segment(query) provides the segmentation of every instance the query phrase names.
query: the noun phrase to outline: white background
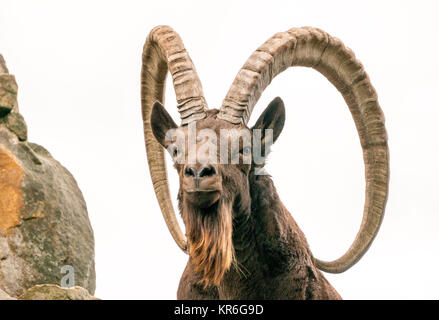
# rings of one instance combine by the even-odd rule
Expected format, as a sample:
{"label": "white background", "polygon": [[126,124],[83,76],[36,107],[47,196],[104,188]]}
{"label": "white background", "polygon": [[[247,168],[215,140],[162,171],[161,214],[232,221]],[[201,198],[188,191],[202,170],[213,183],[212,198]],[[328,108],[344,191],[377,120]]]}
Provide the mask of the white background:
{"label": "white background", "polygon": [[[438,56],[438,1],[269,1],[70,1],[15,1],[0,0],[0,49],[19,84],[19,107],[29,126],[29,139],[46,147],[76,178],[84,194],[96,240],[97,296],[104,299],[173,299],[187,258],[174,243],[161,216],[150,182],[144,147],[140,105],[140,73],[142,48],[147,34],[155,25],[168,24],[180,34],[198,70],[210,107],[218,107],[240,67],[256,48],[276,32],[307,25],[318,27],[339,38],[352,49],[363,63],[378,93],[381,106],[386,116],[391,158],[391,181],[386,216],[377,239],[363,259],[348,272],[326,276],[345,299],[379,299],[438,298],[439,237],[437,231],[439,224],[439,164]],[[286,126],[274,149],[266,168],[272,175],[281,198],[305,233],[315,256],[322,259],[336,259],[348,249],[360,225],[364,198],[364,169],[359,141],[350,113],[341,96],[323,76],[311,69],[295,68],[281,74],[262,95],[250,121],[251,125],[273,97],[282,96],[287,108]],[[167,107],[178,122],[172,83],[168,84]],[[178,187],[175,172],[170,171],[173,201]]]}

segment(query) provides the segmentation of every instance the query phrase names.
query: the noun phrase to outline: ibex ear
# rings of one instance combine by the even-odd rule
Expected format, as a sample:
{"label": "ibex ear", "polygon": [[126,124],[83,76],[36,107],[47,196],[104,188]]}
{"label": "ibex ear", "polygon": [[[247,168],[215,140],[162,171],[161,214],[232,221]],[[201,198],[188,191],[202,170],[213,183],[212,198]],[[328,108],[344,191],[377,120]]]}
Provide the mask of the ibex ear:
{"label": "ibex ear", "polygon": [[261,129],[261,134],[262,144],[264,147],[267,131],[265,130],[271,130],[272,135],[273,143],[276,141],[283,129],[285,121],[285,109],[283,101],[280,97],[276,97],[268,106],[261,115],[255,124],[251,129],[252,131],[255,129]]}
{"label": "ibex ear", "polygon": [[166,135],[169,131],[169,130],[177,128],[177,126],[169,114],[161,103],[157,101],[153,106],[150,119],[152,131],[156,139],[160,144],[166,148],[170,145],[171,141],[166,141]]}

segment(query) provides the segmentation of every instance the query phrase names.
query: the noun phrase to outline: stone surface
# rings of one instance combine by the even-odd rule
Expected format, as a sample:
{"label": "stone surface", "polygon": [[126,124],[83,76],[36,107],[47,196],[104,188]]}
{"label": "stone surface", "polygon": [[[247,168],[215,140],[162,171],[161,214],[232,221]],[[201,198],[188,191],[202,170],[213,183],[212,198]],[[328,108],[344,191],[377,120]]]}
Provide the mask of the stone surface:
{"label": "stone surface", "polygon": [[3,116],[12,111],[12,109],[17,108],[18,104],[17,103],[17,92],[18,88],[14,76],[6,74],[0,74],[0,117]]}
{"label": "stone surface", "polygon": [[57,285],[49,284],[44,284],[42,285],[37,285],[29,289],[18,298],[21,300],[99,300],[99,299],[89,294],[87,290],[81,287],[77,286],[69,288],[63,288]]}
{"label": "stone surface", "polygon": [[6,128],[0,128],[0,288],[12,296],[18,296],[26,289],[36,284],[47,283],[59,284],[64,274],[61,274],[61,268],[66,265],[71,265],[74,269],[75,284],[82,286],[93,293],[95,288],[94,243],[93,232],[89,221],[85,202],[73,176],[42,147],[31,143],[20,141],[17,136]]}
{"label": "stone surface", "polygon": [[0,53],[0,74],[8,74],[9,72],[4,59],[2,55]]}
{"label": "stone surface", "polygon": [[10,296],[5,292],[4,291],[0,289],[0,300],[17,300],[17,299]]}
{"label": "stone surface", "polygon": [[12,111],[18,112],[17,93],[18,88],[14,76],[9,74],[6,64],[2,56],[0,54],[0,117],[4,116]]}
{"label": "stone surface", "polygon": [[[19,297],[27,288],[43,283],[60,284],[63,277],[67,275],[60,272],[64,266],[72,266],[74,270],[74,284],[83,287],[93,294],[95,289],[94,242],[94,238],[83,196],[73,176],[42,147],[27,141],[27,129],[23,117],[12,109],[12,112],[0,115],[0,289],[13,297]],[[7,71],[0,56],[0,71]],[[0,97],[2,88],[0,83]],[[10,105],[17,105],[16,101]]]}
{"label": "stone surface", "polygon": [[12,132],[22,141],[26,141],[27,139],[27,127],[25,122],[24,119],[21,114],[13,112],[12,112],[1,118],[0,119],[0,124],[2,124],[6,127]]}

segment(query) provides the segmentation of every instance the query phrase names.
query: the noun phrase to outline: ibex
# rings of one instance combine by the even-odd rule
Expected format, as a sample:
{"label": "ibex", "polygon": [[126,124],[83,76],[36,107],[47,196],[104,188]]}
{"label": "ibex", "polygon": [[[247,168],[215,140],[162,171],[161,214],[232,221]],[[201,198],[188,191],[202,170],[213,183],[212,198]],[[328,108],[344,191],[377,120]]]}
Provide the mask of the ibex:
{"label": "ibex", "polygon": [[[163,215],[171,234],[181,249],[190,255],[176,294],[178,299],[342,299],[320,271],[342,273],[361,259],[376,236],[383,218],[388,190],[389,171],[387,137],[383,115],[377,100],[377,95],[362,65],[342,42],[321,30],[311,27],[295,28],[274,35],[252,54],[238,73],[219,109],[208,109],[195,68],[178,34],[168,26],[159,26],[152,30],[146,40],[143,50],[141,80],[141,96],[145,141],[152,183]],[[270,176],[260,173],[265,163],[253,161],[253,150],[257,144],[264,154],[269,152],[268,140],[275,142],[283,128],[285,117],[284,104],[280,98],[273,99],[251,129],[246,125],[254,107],[262,93],[274,77],[291,66],[311,67],[324,75],[340,92],[348,105],[358,131],[365,163],[366,193],[362,224],[354,241],[346,253],[335,261],[327,262],[314,258],[304,235],[280,200]],[[164,148],[170,152],[179,176],[180,186],[178,196],[179,208],[186,230],[186,237],[179,228],[170,197],[164,154]],[[165,83],[168,69],[172,77],[182,126],[177,126],[163,106]],[[237,133],[228,135],[226,141],[226,162],[223,156],[224,152],[215,152],[213,159],[199,150],[220,145],[220,133],[225,130]],[[190,126],[199,132],[209,128],[219,139],[191,138]],[[251,143],[246,145],[241,139],[245,135],[253,137]],[[197,155],[195,161],[190,161],[191,152]],[[260,135],[249,134],[259,128]],[[237,162],[229,161],[233,155],[238,158]],[[237,153],[233,150],[232,145],[238,145]],[[180,136],[167,134],[178,131]]]}

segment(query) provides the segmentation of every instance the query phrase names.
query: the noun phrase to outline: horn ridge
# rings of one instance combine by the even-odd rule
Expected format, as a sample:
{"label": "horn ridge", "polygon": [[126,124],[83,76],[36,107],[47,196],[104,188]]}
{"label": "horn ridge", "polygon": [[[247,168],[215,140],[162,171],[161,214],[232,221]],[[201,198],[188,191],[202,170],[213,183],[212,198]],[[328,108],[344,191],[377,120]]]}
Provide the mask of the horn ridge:
{"label": "horn ridge", "polygon": [[180,37],[170,26],[158,26],[152,30],[148,36],[144,45],[142,56],[141,87],[141,99],[145,144],[152,183],[163,216],[170,232],[177,244],[183,251],[187,253],[187,240],[179,226],[171,200],[163,147],[156,141],[152,132],[150,118],[153,105],[157,100],[164,105],[166,77],[169,69],[172,78],[177,100],[177,104],[182,120],[182,126],[193,121],[202,119],[206,117],[207,104],[203,94],[202,87],[194,66]]}
{"label": "horn ridge", "polygon": [[232,123],[247,123],[255,105],[266,87],[270,84],[273,78],[288,68],[294,66],[310,67],[320,72],[339,90],[347,104],[354,120],[362,147],[365,166],[366,194],[362,223],[355,239],[346,253],[337,260],[327,262],[315,259],[317,267],[325,272],[338,273],[343,272],[358,262],[368,249],[376,236],[383,220],[385,207],[387,200],[389,180],[389,155],[384,117],[378,102],[377,95],[363,66],[356,58],[353,52],[338,39],[317,28],[305,27],[291,29],[285,32],[277,33],[258,48],[248,59],[235,78],[224,100],[217,117]]}

